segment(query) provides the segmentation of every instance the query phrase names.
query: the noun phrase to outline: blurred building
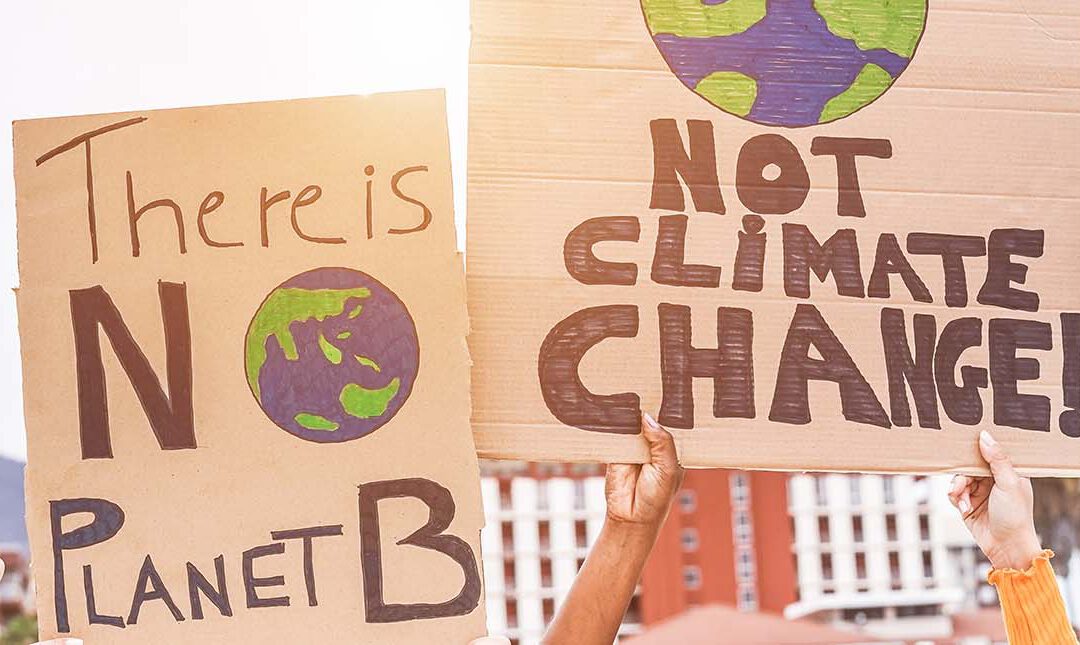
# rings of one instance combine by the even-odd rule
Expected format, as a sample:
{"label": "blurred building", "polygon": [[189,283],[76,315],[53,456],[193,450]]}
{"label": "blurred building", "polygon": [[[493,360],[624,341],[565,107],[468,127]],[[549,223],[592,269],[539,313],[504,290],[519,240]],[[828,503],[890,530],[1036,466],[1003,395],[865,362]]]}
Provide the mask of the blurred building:
{"label": "blurred building", "polygon": [[786,617],[794,619],[809,618],[877,638],[947,642],[959,635],[957,625],[968,625],[981,608],[996,606],[996,592],[984,581],[988,567],[947,498],[949,477],[930,477],[827,474],[791,476],[789,480],[789,510],[794,527],[794,548],[798,580],[798,601],[783,609]]}
{"label": "blurred building", "polygon": [[[792,538],[786,503],[786,474],[715,471],[690,471],[687,476],[677,502],[646,567],[639,591],[631,603],[619,635],[629,636],[695,606],[725,603],[750,612],[759,608],[779,613],[796,598],[797,585],[791,548]],[[602,527],[606,513],[602,467],[507,463],[486,463],[482,485],[486,524],[482,534],[489,632],[505,635],[521,645],[538,643],[545,628],[566,595],[579,568]],[[769,503],[752,504],[753,495],[759,495]]]}
{"label": "blurred building", "polygon": [[[747,628],[786,618],[796,631],[817,627],[854,636],[852,642],[914,642],[982,645],[996,642],[1004,634],[994,592],[984,581],[988,568],[947,499],[948,477],[811,475],[705,470],[689,472],[624,620],[620,636],[635,636],[661,627],[675,634],[690,625],[699,630],[728,607],[747,614]],[[538,643],[601,529],[605,515],[603,469],[594,465],[484,463],[483,494],[487,524],[482,534],[489,629],[522,645]]]}
{"label": "blurred building", "polygon": [[[483,464],[482,492],[486,523],[481,536],[486,593],[486,604],[489,633],[504,635],[522,645],[538,643],[546,626],[570,589],[577,572],[598,535],[606,514],[603,469],[588,465],[571,466],[506,462],[488,462]],[[641,632],[639,596],[631,606],[623,626],[623,635]]]}
{"label": "blurred building", "polygon": [[694,607],[715,604],[729,605],[747,611],[781,612],[796,599],[797,581],[791,546],[793,541],[786,501],[786,474],[773,473],[700,470],[688,471],[677,500],[644,572],[641,605],[643,622],[651,625]]}

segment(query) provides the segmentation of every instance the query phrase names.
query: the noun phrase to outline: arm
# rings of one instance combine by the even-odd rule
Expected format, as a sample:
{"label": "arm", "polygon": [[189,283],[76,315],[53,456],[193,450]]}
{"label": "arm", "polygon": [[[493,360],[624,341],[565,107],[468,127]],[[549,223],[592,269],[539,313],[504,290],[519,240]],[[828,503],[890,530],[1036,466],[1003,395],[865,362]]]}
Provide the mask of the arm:
{"label": "arm", "polygon": [[682,480],[683,470],[678,464],[673,437],[648,415],[643,415],[642,433],[649,447],[650,462],[642,465],[611,464],[608,468],[606,484],[607,517],[599,537],[545,636],[545,645],[610,645],[614,639],[641,575],[643,568]]}
{"label": "arm", "polygon": [[1018,476],[1005,450],[985,431],[980,434],[979,450],[990,467],[992,476],[988,478],[955,477],[949,498],[961,513],[969,530],[993,567],[988,580],[997,588],[1011,645],[1060,645],[1077,643],[1049,560],[1053,553],[1042,549],[1034,527],[1032,484],[1029,479]]}

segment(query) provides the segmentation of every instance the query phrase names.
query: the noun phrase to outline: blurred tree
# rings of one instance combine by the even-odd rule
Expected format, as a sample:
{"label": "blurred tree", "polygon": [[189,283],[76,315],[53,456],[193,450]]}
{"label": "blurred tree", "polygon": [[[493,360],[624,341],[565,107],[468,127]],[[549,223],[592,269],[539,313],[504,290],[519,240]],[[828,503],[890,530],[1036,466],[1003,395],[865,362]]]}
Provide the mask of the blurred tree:
{"label": "blurred tree", "polygon": [[1044,545],[1056,553],[1054,568],[1060,576],[1069,576],[1069,561],[1073,552],[1077,547],[1080,534],[1080,481],[1073,479],[1037,479],[1033,481],[1034,491],[1036,528]]}
{"label": "blurred tree", "polygon": [[0,635],[0,645],[29,645],[38,641],[38,627],[36,617],[24,615],[20,615],[10,619],[4,627],[2,635]]}

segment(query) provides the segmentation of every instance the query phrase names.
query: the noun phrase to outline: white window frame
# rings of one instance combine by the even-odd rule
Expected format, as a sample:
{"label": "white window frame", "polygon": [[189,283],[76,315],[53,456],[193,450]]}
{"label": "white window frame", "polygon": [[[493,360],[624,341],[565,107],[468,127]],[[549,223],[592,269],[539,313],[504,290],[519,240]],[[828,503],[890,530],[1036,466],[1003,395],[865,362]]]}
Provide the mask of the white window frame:
{"label": "white window frame", "polygon": [[693,527],[684,527],[680,534],[680,542],[683,552],[697,552],[700,547],[700,536],[698,530]]}
{"label": "white window frame", "polygon": [[678,501],[680,511],[684,513],[692,513],[696,511],[697,505],[697,501],[696,492],[691,489],[685,489],[679,492]]}
{"label": "white window frame", "polygon": [[683,567],[683,582],[686,589],[691,591],[700,590],[702,586],[702,571],[700,567],[696,565],[687,565]]}

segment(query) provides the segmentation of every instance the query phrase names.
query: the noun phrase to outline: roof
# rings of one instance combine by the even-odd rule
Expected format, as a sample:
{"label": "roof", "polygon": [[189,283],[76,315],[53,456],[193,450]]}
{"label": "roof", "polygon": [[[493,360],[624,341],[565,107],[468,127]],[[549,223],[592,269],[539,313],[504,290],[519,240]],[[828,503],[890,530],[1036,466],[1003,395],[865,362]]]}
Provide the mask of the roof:
{"label": "roof", "polygon": [[624,641],[628,645],[683,645],[692,644],[757,645],[829,645],[879,642],[872,638],[838,630],[828,626],[805,620],[788,620],[778,615],[754,612],[742,612],[732,607],[720,605],[708,605],[690,609],[683,613],[649,628],[644,634]]}
{"label": "roof", "polygon": [[853,596],[847,595],[826,594],[793,603],[784,609],[784,616],[789,619],[805,618],[823,611],[891,606],[895,607],[934,604],[950,604],[963,602],[964,590],[957,588],[940,588],[938,589],[911,589],[899,591],[879,592],[862,592]]}
{"label": "roof", "polygon": [[997,608],[987,608],[972,612],[953,614],[954,637],[958,638],[978,636],[988,637],[995,642],[1003,642],[1007,640],[1007,634],[1001,610]]}

